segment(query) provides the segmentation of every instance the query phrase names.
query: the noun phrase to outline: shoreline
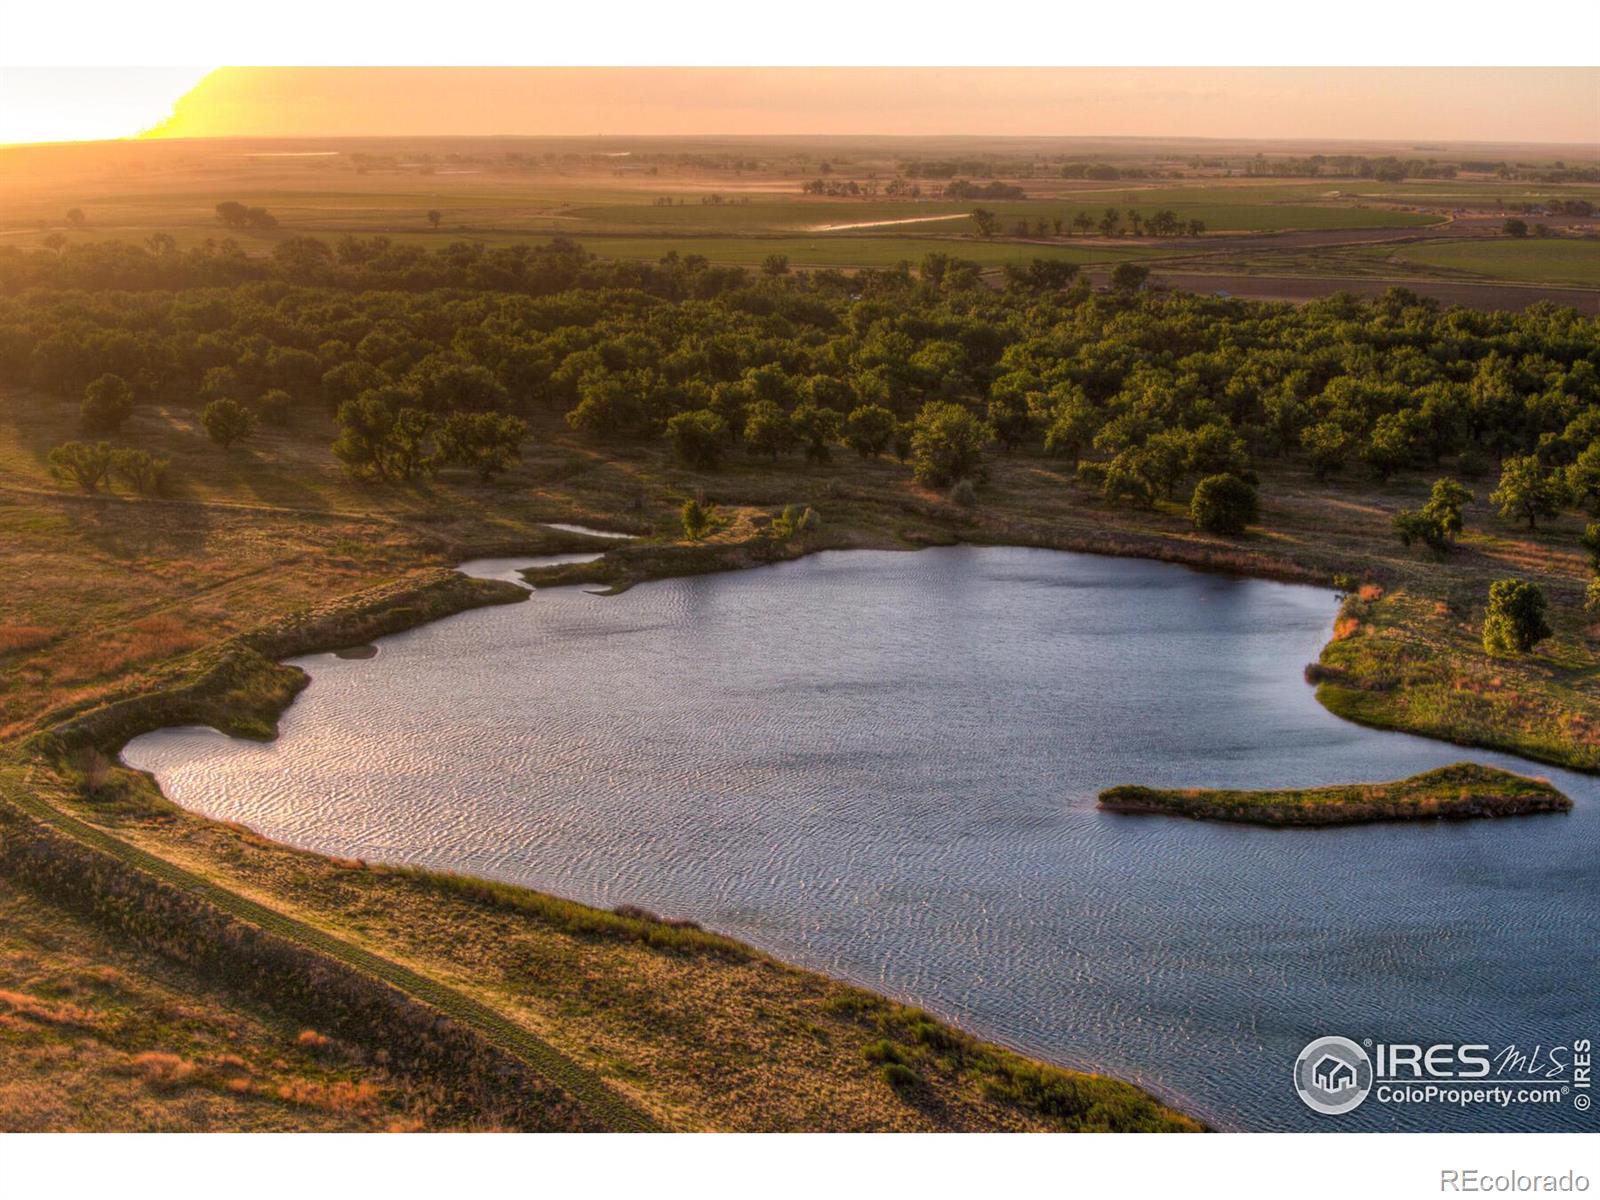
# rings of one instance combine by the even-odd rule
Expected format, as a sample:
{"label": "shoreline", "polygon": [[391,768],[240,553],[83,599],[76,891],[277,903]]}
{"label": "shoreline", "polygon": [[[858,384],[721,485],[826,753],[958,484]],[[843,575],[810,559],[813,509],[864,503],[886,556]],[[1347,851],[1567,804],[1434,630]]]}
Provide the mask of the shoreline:
{"label": "shoreline", "polygon": [[[1277,561],[1274,571],[1252,553],[1254,571],[1219,562],[1208,546],[1187,547],[1152,536],[1141,549],[1161,549],[1164,553],[1141,553],[1119,537],[1112,548],[1100,548],[1101,538],[974,539],[929,537],[857,539],[841,546],[816,537],[780,543],[764,538],[688,545],[606,541],[584,534],[556,531],[561,535],[537,550],[523,549],[529,559],[566,552],[604,551],[599,559],[521,571],[528,585],[469,577],[447,566],[423,568],[392,581],[286,617],[197,652],[162,673],[153,684],[79,711],[58,711],[47,727],[26,740],[29,752],[70,776],[72,754],[87,749],[114,755],[135,735],[181,724],[210,725],[234,735],[271,741],[279,719],[309,679],[282,659],[363,645],[474,608],[525,601],[539,588],[601,582],[614,592],[654,579],[736,570],[793,560],[831,549],[892,549],[908,551],[940,545],[1007,545],[1163,561],[1197,570],[1296,583],[1321,583],[1318,572]],[[549,902],[572,903],[529,889],[511,889]],[[330,856],[286,846],[287,850],[338,865]],[[1124,1084],[1164,1106],[1160,1097],[1131,1082]],[[512,546],[495,545],[503,557],[521,557]],[[1089,1079],[1123,1082],[1091,1071]],[[464,887],[479,884],[472,877],[458,877]],[[208,819],[185,811],[191,819],[209,823]],[[1051,1066],[1075,1075],[1077,1069]]]}

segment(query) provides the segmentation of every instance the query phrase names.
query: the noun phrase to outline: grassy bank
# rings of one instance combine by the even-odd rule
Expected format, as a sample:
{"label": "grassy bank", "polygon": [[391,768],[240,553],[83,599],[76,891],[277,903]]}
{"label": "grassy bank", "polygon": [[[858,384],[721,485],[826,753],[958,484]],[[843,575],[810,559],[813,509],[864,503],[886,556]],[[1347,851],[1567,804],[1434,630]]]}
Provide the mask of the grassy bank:
{"label": "grassy bank", "polygon": [[1100,792],[1099,806],[1114,812],[1183,816],[1200,819],[1279,826],[1327,826],[1389,821],[1482,818],[1569,811],[1573,802],[1547,782],[1471,763],[1459,763],[1393,782],[1343,785],[1319,788],[1248,791],[1205,789],[1162,790],[1132,785],[1117,786]]}

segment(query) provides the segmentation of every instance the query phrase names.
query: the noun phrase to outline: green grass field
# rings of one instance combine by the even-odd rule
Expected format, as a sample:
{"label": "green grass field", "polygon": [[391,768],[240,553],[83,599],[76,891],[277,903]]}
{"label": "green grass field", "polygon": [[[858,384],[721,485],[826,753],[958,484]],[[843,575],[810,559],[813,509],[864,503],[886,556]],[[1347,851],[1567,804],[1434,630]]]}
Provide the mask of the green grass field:
{"label": "green grass field", "polygon": [[1089,265],[1160,256],[1166,252],[1151,247],[1106,245],[1103,241],[1076,246],[953,238],[836,236],[752,238],[585,237],[574,231],[585,248],[602,257],[655,261],[671,250],[681,255],[698,254],[717,264],[757,266],[773,253],[787,256],[791,267],[887,268],[906,260],[915,266],[929,253],[942,252],[990,267],[1027,263],[1037,258]]}
{"label": "green grass field", "polygon": [[1406,247],[1395,255],[1398,260],[1432,268],[1452,270],[1506,279],[1548,282],[1564,282],[1582,285],[1600,285],[1600,240],[1551,239],[1446,241]]}

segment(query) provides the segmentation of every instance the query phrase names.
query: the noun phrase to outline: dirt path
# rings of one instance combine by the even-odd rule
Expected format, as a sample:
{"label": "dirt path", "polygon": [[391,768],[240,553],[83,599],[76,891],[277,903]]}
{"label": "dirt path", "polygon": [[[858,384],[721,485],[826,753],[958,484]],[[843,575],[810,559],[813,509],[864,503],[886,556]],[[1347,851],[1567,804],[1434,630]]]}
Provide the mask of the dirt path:
{"label": "dirt path", "polygon": [[803,227],[803,232],[823,233],[914,224],[937,221],[945,221],[969,219],[970,213],[955,213],[851,223],[827,224]]}

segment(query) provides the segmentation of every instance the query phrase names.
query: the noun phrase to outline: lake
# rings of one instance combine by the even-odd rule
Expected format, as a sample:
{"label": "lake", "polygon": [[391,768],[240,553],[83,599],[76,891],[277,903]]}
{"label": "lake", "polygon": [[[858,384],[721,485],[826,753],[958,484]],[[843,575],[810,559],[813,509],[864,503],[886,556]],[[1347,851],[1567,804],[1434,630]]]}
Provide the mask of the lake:
{"label": "lake", "polygon": [[[1301,673],[1329,635],[1337,598],[1323,589],[1202,573],[1168,564],[1030,549],[956,547],[907,552],[833,551],[757,570],[648,583],[611,598],[568,587],[538,593],[525,604],[476,610],[386,639],[370,659],[317,655],[294,660],[313,677],[272,744],[245,743],[206,729],[163,730],[130,743],[124,760],[153,773],[176,803],[318,852],[488,875],[605,907],[626,903],[701,922],[792,961],[910,1000],[985,1036],[1054,1062],[1128,1077],[1220,1127],[1251,1129],[1593,1129],[1591,1117],[1564,1104],[1496,1109],[1367,1103],[1337,1119],[1311,1113],[1291,1088],[1293,1058],[1312,1037],[1534,1045],[1599,1034],[1600,780],[1341,721],[1319,707]],[[1551,778],[1576,801],[1572,814],[1508,820],[1287,831],[1101,813],[1094,797],[1109,784],[1272,787],[1397,778],[1465,757]],[[468,563],[473,574],[509,576],[513,561]]]}

